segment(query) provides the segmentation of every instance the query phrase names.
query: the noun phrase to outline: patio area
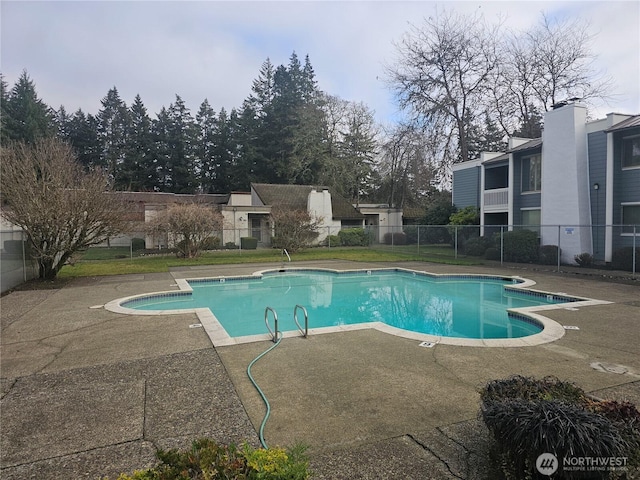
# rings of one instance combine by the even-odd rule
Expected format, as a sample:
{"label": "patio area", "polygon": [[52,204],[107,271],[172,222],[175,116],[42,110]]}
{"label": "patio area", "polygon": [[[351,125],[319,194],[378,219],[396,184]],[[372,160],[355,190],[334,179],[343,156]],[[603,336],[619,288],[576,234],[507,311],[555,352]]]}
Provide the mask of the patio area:
{"label": "patio area", "polygon": [[[186,447],[196,438],[207,436],[224,443],[247,441],[258,446],[257,432],[264,414],[264,404],[245,373],[248,363],[271,344],[264,342],[214,348],[194,314],[132,317],[107,311],[100,307],[111,300],[131,295],[173,289],[178,278],[249,274],[275,265],[250,264],[207,267],[183,267],[164,274],[130,275],[79,279],[58,290],[18,291],[2,297],[1,384],[2,390],[1,475],[2,479],[95,478],[153,465],[155,448]],[[564,325],[577,326],[557,341],[536,347],[496,348],[443,345],[422,349],[417,341],[370,330],[315,335],[309,338],[285,338],[279,346],[256,364],[252,373],[271,403],[272,412],[264,434],[269,445],[289,446],[299,441],[308,445],[314,479],[358,478],[483,478],[486,433],[477,419],[479,403],[478,389],[489,380],[516,374],[540,377],[552,374],[600,397],[640,402],[640,290],[637,282],[617,283],[589,275],[497,267],[464,267],[408,262],[397,266],[436,273],[475,273],[522,276],[536,281],[536,289],[609,301],[613,304],[547,311],[544,315]],[[337,261],[331,262],[306,262],[302,265],[339,269],[389,267],[394,265]]]}

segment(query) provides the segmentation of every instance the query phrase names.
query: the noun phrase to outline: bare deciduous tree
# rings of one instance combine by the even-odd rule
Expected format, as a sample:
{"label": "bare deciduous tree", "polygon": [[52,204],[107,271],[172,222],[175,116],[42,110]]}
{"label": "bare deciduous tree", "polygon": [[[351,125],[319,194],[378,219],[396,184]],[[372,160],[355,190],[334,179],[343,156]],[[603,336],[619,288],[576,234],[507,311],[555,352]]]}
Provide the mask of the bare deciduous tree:
{"label": "bare deciduous tree", "polygon": [[400,107],[410,112],[412,122],[438,136],[429,142],[441,145],[438,162],[447,169],[453,162],[471,160],[475,154],[470,144],[477,143],[478,134],[485,135],[488,131],[486,118],[490,120],[492,127],[499,125],[506,135],[520,134],[535,135],[540,133],[541,113],[560,103],[577,99],[589,104],[609,97],[610,80],[594,70],[588,25],[580,20],[555,20],[543,15],[539,24],[524,32],[506,32],[499,22],[488,26],[481,16],[447,12],[425,20],[421,27],[413,27],[397,46],[398,60],[388,71],[390,85],[397,95]]}
{"label": "bare deciduous tree", "polygon": [[39,266],[39,278],[44,279],[53,279],[68,259],[75,253],[90,246],[98,244],[125,231],[128,226],[126,205],[115,195],[108,193],[111,189],[107,175],[98,170],[86,172],[76,160],[72,148],[53,137],[37,140],[33,145],[15,144],[2,149],[0,156],[2,163],[2,173],[0,187],[4,204],[2,214],[8,221],[22,228],[33,248],[33,255]]}
{"label": "bare deciduous tree", "polygon": [[211,237],[223,227],[223,216],[219,211],[209,205],[194,203],[172,205],[165,210],[160,212],[148,223],[147,228],[151,235],[171,235],[175,239],[178,255],[187,258],[192,258],[198,256],[202,248]]}
{"label": "bare deciduous tree", "polygon": [[417,205],[430,194],[438,180],[437,169],[438,165],[433,162],[434,157],[431,151],[427,136],[410,125],[398,124],[388,135],[388,139],[383,145],[380,165],[381,173],[385,179],[383,189],[389,205],[400,208]]}
{"label": "bare deciduous tree", "polygon": [[426,18],[422,27],[413,27],[397,46],[399,60],[389,71],[391,85],[398,97],[401,108],[409,109],[417,123],[436,125],[436,129],[450,137],[456,143],[458,158],[447,158],[442,160],[449,163],[469,160],[468,144],[467,139],[469,126],[483,109],[489,85],[488,81],[497,64],[495,36],[498,27],[489,27],[480,16],[466,16],[445,11],[442,15]]}
{"label": "bare deciduous tree", "polygon": [[493,110],[506,133],[511,134],[517,129],[525,130],[528,123],[542,112],[552,109],[555,104],[575,98],[587,103],[609,98],[610,79],[592,69],[594,57],[590,50],[592,36],[588,30],[588,24],[579,19],[569,20],[552,20],[543,13],[540,22],[529,30],[522,32],[510,32],[502,39],[499,68],[494,74],[493,101]]}
{"label": "bare deciduous tree", "polygon": [[272,240],[272,246],[278,248],[283,248],[292,253],[309,246],[317,237],[321,219],[312,218],[308,211],[304,210],[292,210],[281,208],[273,208],[270,215],[272,224],[274,229],[274,236]]}

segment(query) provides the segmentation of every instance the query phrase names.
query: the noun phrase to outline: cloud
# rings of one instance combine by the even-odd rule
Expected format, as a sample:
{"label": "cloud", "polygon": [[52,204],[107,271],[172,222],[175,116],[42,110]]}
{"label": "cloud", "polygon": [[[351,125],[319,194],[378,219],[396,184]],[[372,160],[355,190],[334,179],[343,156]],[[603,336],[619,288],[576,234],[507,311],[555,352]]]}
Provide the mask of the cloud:
{"label": "cloud", "polygon": [[600,56],[595,66],[606,70],[614,77],[622,95],[607,108],[638,113],[640,4],[636,2],[461,2],[387,1],[247,2],[243,1],[167,2],[23,2],[3,1],[0,6],[2,15],[2,72],[11,86],[25,67],[35,82],[40,96],[53,107],[64,105],[69,112],[81,108],[88,113],[98,113],[101,100],[114,85],[129,105],[138,92],[152,115],[175,100],[175,93],[180,95],[194,114],[206,97],[214,109],[239,107],[248,95],[262,63],[268,56],[275,65],[287,63],[294,49],[301,59],[308,53],[321,89],[349,100],[365,102],[384,121],[394,116],[396,108],[384,83],[384,66],[393,62],[395,57],[394,41],[399,40],[411,24],[419,24],[438,9],[454,9],[463,13],[479,12],[489,23],[502,19],[506,28],[524,29],[537,22],[541,11],[556,15],[579,16],[591,21],[594,31],[598,32],[592,49]]}

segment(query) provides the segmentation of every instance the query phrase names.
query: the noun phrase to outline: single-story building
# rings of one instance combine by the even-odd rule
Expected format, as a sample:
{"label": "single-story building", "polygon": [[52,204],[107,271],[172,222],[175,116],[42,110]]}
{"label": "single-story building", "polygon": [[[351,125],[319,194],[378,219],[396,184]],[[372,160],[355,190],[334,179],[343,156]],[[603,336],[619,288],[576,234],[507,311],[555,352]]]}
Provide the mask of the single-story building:
{"label": "single-story building", "polygon": [[194,202],[208,205],[219,210],[224,218],[223,232],[219,232],[222,246],[229,243],[240,245],[241,237],[255,237],[258,241],[258,245],[268,247],[271,241],[272,231],[270,223],[270,216],[272,209],[306,210],[320,225],[317,243],[321,243],[330,235],[337,235],[340,229],[358,227],[372,229],[376,241],[382,241],[385,234],[402,227],[402,209],[391,208],[385,204],[366,204],[354,205],[340,195],[325,186],[252,183],[250,192],[233,192],[229,194],[198,194],[194,195],[150,192],[120,192],[132,205],[132,220],[140,226],[128,235],[110,241],[111,245],[124,244],[128,245],[132,237],[145,238],[146,249],[159,248],[171,246],[169,239],[152,236],[145,233],[144,224],[149,222],[158,212],[167,209],[171,204],[189,203]]}

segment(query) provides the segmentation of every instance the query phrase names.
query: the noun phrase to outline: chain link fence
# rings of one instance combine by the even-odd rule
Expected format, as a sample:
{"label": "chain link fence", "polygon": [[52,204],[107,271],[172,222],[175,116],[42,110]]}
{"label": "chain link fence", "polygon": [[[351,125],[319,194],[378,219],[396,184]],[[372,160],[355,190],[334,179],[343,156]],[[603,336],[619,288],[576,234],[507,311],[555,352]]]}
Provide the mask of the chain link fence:
{"label": "chain link fence", "polygon": [[[632,272],[634,279],[640,268],[640,225],[375,225],[363,227],[324,227],[318,230],[317,245],[328,248],[347,247],[361,247],[405,253],[432,261],[447,261],[464,258],[481,259],[503,263],[512,262],[554,266],[559,272],[563,264],[590,268],[602,268]],[[37,276],[37,268],[29,254],[29,247],[22,230],[0,231],[1,259],[1,288],[3,292]],[[246,229],[224,229],[215,233],[203,250],[251,250],[259,248],[275,248],[274,241],[268,228],[253,232]],[[85,259],[120,258],[131,258],[150,253],[168,253],[176,242],[166,240],[149,244],[149,239],[139,235],[133,236],[121,236],[104,243],[102,247],[116,253],[112,256],[88,255]]]}
{"label": "chain link fence", "polygon": [[26,235],[20,230],[1,230],[0,235],[0,291],[4,292],[37,276],[37,268],[29,253],[29,246],[27,242]]}
{"label": "chain link fence", "polygon": [[406,225],[388,228],[383,235],[374,227],[369,227],[371,241],[370,247],[400,249],[409,253],[450,256],[454,258],[465,257],[476,257],[494,261],[552,265],[559,271],[562,265],[569,265],[630,271],[635,276],[640,266],[640,225],[441,225]]}

